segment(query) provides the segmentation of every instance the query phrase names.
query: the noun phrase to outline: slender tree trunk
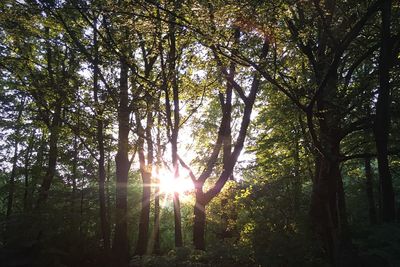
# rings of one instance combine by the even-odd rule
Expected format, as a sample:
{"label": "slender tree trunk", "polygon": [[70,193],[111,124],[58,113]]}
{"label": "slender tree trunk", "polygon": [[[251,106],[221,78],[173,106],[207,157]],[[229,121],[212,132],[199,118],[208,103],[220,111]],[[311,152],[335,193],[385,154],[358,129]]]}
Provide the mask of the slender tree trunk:
{"label": "slender tree trunk", "polygon": [[159,168],[161,164],[161,139],[160,132],[161,114],[159,111],[158,113],[157,122],[158,120],[157,128],[157,132],[156,143],[157,147],[156,154],[156,182],[154,200],[154,228],[153,233],[154,231],[153,237],[154,243],[153,248],[153,252],[156,254],[160,254],[160,191],[159,184],[160,186],[159,175]]}
{"label": "slender tree trunk", "polygon": [[[94,35],[93,39],[94,47],[93,81],[94,102],[96,107],[96,122],[97,126],[96,129],[96,133],[97,145],[99,154],[98,167],[99,204],[100,208],[100,222],[103,245],[104,252],[105,256],[105,265],[109,265],[110,255],[110,225],[107,214],[105,185],[106,181],[105,158],[104,131],[103,112],[99,102],[99,87],[98,82],[99,68],[98,63],[99,59],[98,50],[97,34],[97,30],[94,30]],[[94,27],[97,28],[97,19],[94,19]]]}
{"label": "slender tree trunk", "polygon": [[142,184],[143,182],[142,188],[141,207],[138,232],[138,239],[135,254],[140,255],[144,255],[146,252],[148,241],[149,222],[150,204],[150,196],[151,192],[150,189],[151,175],[146,169],[145,163],[145,159],[143,145],[143,138],[139,137],[140,140],[138,146],[138,152],[140,164],[140,168],[142,179]]}
{"label": "slender tree trunk", "polygon": [[23,206],[24,212],[26,212],[29,210],[28,207],[29,184],[30,162],[31,152],[32,152],[34,141],[35,136],[33,132],[30,137],[28,147],[26,151],[24,162],[24,187]]}
{"label": "slender tree trunk", "polygon": [[49,39],[49,35],[50,31],[49,28],[45,28],[47,38],[46,43],[47,69],[49,77],[51,89],[56,91],[58,93],[56,101],[52,120],[49,127],[50,137],[49,144],[48,163],[47,170],[42,182],[37,203],[38,208],[47,200],[50,187],[53,179],[55,175],[58,153],[58,149],[57,144],[59,139],[59,135],[61,124],[62,103],[61,88],[59,88],[53,69],[53,58],[52,51]]}
{"label": "slender tree trunk", "polygon": [[106,205],[106,199],[105,184],[106,180],[105,161],[104,143],[103,136],[103,123],[98,121],[97,124],[97,137],[99,149],[98,175],[99,183],[99,194],[100,214],[100,218],[101,230],[103,242],[103,248],[104,248],[107,260],[109,259],[110,241],[110,226],[107,214]]}
{"label": "slender tree trunk", "polygon": [[148,235],[149,231],[150,213],[150,205],[151,189],[150,185],[151,181],[151,173],[147,172],[143,174],[142,179],[145,184],[143,187],[143,191],[141,200],[142,206],[140,215],[139,228],[139,233],[137,246],[135,254],[139,255],[143,255],[147,253],[148,249]]}
{"label": "slender tree trunk", "polygon": [[391,48],[390,50],[391,42],[390,26],[391,14],[391,0],[384,0],[382,7],[382,22],[381,43],[381,47],[379,63],[379,79],[380,85],[378,93],[378,99],[376,105],[376,116],[375,120],[374,131],[377,153],[379,177],[379,181],[382,201],[381,216],[383,222],[393,222],[396,216],[395,207],[395,199],[391,175],[389,167],[388,154],[388,140],[390,125],[390,76]]}
{"label": "slender tree trunk", "polygon": [[[178,153],[177,146],[178,141],[179,125],[180,121],[179,110],[179,91],[177,78],[176,61],[176,49],[175,22],[174,24],[175,16],[170,15],[171,23],[169,23],[169,33],[170,47],[168,55],[168,65],[170,74],[169,77],[171,82],[173,95],[174,111],[173,109],[174,119],[172,124],[171,119],[171,109],[169,103],[169,97],[167,92],[166,94],[167,108],[167,114],[171,131],[171,146],[172,158],[173,170],[175,179],[179,179]],[[174,214],[175,236],[175,246],[180,248],[183,244],[182,234],[181,217],[181,213],[179,196],[179,192],[174,192],[173,197]],[[166,88],[166,92],[169,90]],[[176,2],[175,7],[176,9]]]}
{"label": "slender tree trunk", "polygon": [[[41,179],[44,169],[43,164],[44,166],[44,153],[46,145],[46,138],[44,133],[42,131],[42,134],[39,147],[37,154],[37,159],[35,165],[34,163],[33,171],[34,175],[32,175],[32,184],[30,193],[30,197],[33,201],[35,194],[36,189],[37,191],[37,184],[40,177]],[[35,207],[31,204],[31,208]]]}
{"label": "slender tree trunk", "polygon": [[[293,186],[293,206],[294,212],[292,213],[296,216],[298,215],[300,210],[301,195],[302,187],[301,189],[302,182],[301,184],[300,169],[300,148],[299,139],[296,135],[296,137],[294,141],[294,146],[293,157],[294,161]],[[297,136],[297,131],[295,128],[294,131]]]}
{"label": "slender tree trunk", "polygon": [[61,122],[61,100],[57,101],[57,102],[50,129],[49,151],[48,156],[48,163],[47,170],[42,182],[37,203],[38,207],[47,200],[50,187],[53,179],[55,175],[58,153],[58,149],[57,145],[59,138],[59,134]]}
{"label": "slender tree trunk", "polygon": [[[161,250],[160,252],[160,190],[158,186],[156,186],[155,194],[155,198],[154,215],[154,243],[153,250],[154,254],[160,254]],[[159,181],[157,177],[157,182],[159,185]],[[160,172],[157,172],[157,176],[158,174]]]}
{"label": "slender tree trunk", "polygon": [[118,134],[118,149],[115,161],[116,161],[116,206],[115,215],[116,213],[115,233],[113,246],[114,266],[124,267],[128,266],[129,249],[128,246],[127,219],[127,190],[129,166],[128,152],[129,146],[128,137],[130,128],[129,119],[130,114],[128,98],[128,67],[124,58],[121,58],[120,87],[118,115],[118,123],[119,127]]}
{"label": "slender tree trunk", "polygon": [[[112,215],[111,208],[112,210],[111,199],[110,188],[111,170],[111,160],[110,151],[108,151],[107,162],[107,168],[106,187],[106,192],[107,210],[107,215],[108,221],[110,225],[109,227],[110,231],[111,231],[112,219]],[[110,233],[110,240],[111,238],[111,232]]]}
{"label": "slender tree trunk", "polygon": [[367,156],[364,160],[365,167],[366,185],[366,192],[368,207],[369,218],[370,224],[375,225],[377,222],[376,210],[373,191],[373,174],[371,166],[371,158]]}
{"label": "slender tree trunk", "polygon": [[83,237],[83,231],[84,233],[83,224],[84,216],[83,212],[84,200],[84,191],[85,177],[82,177],[80,192],[81,191],[80,197],[79,222],[79,239],[81,240]]}
{"label": "slender tree trunk", "polygon": [[[77,198],[77,191],[78,165],[78,139],[76,135],[75,135],[73,143],[73,150],[72,171],[72,186],[71,203],[72,223],[71,227],[71,231],[75,234],[77,229],[78,229],[78,221],[79,217],[75,215],[79,214],[77,212],[76,202]],[[78,126],[79,128],[79,118],[78,120]],[[79,134],[79,129],[78,129],[78,133],[76,134]]]}
{"label": "slender tree trunk", "polygon": [[14,196],[15,188],[15,181],[17,165],[18,157],[18,144],[19,146],[18,133],[16,139],[14,142],[14,147],[13,145],[14,150],[12,164],[12,169],[11,174],[9,180],[9,191],[7,201],[7,206],[6,217],[8,218],[10,217],[12,213]]}
{"label": "slender tree trunk", "polygon": [[[139,134],[138,151],[139,156],[140,170],[142,178],[142,188],[141,209],[139,225],[139,233],[137,245],[136,249],[135,254],[140,255],[146,254],[149,250],[148,241],[148,237],[150,217],[150,212],[151,190],[150,184],[151,184],[152,169],[153,159],[153,146],[152,142],[151,131],[153,123],[153,117],[150,103],[151,99],[148,99],[147,118],[147,124],[145,134],[142,127],[139,116],[140,115],[136,114],[137,125]],[[144,146],[144,139],[143,137],[144,133],[146,137],[148,153],[147,158],[147,166],[145,161]]]}
{"label": "slender tree trunk", "polygon": [[9,180],[9,191],[8,193],[7,204],[6,216],[8,219],[10,215],[11,217],[13,206],[14,195],[15,189],[15,180],[17,168],[18,154],[18,150],[20,134],[20,127],[21,119],[23,112],[25,99],[22,99],[18,110],[18,113],[16,121],[16,125],[15,138],[13,148],[13,152],[12,169]]}

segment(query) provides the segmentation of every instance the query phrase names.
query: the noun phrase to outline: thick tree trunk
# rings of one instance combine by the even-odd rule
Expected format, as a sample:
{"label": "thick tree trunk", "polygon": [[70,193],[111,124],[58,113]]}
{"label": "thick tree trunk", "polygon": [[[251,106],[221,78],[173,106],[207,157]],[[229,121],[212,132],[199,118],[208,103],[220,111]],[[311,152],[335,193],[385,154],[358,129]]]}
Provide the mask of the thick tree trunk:
{"label": "thick tree trunk", "polygon": [[127,189],[129,165],[128,153],[129,147],[128,137],[130,128],[129,121],[130,112],[128,102],[128,67],[125,61],[125,59],[121,58],[120,85],[118,116],[118,123],[119,127],[118,134],[118,151],[115,159],[116,163],[116,193],[115,226],[115,233],[113,247],[114,265],[120,267],[124,267],[128,266],[129,249],[128,246],[127,219]]}
{"label": "thick tree trunk", "polygon": [[390,75],[389,75],[391,56],[390,41],[390,30],[391,8],[391,0],[384,0],[382,7],[382,23],[381,46],[379,65],[379,80],[380,84],[378,98],[376,105],[376,115],[374,128],[374,132],[377,152],[379,179],[382,203],[381,212],[381,217],[383,222],[393,222],[396,216],[395,211],[395,199],[391,175],[389,167],[388,156],[388,138],[390,126]]}
{"label": "thick tree trunk", "polygon": [[[354,253],[349,234],[346,212],[343,186],[342,179],[340,172],[338,153],[336,157],[329,159],[322,156],[316,161],[319,166],[315,168],[318,170],[314,179],[313,189],[311,199],[311,206],[310,213],[315,233],[320,236],[329,258],[333,266],[348,266]],[[335,151],[340,147],[337,142]]]}
{"label": "thick tree trunk", "polygon": [[204,196],[202,196],[202,193],[196,193],[196,199],[194,209],[194,215],[193,236],[193,242],[195,249],[201,250],[205,250],[205,234],[206,218],[206,214],[205,210],[206,204],[204,200]]}
{"label": "thick tree trunk", "polygon": [[368,211],[370,224],[374,225],[375,224],[377,223],[376,209],[375,204],[373,190],[373,174],[371,166],[371,158],[367,156],[364,160],[365,167],[366,185],[366,192],[368,207]]}
{"label": "thick tree trunk", "polygon": [[319,155],[317,162],[319,166],[315,168],[318,170],[314,179],[313,189],[311,199],[311,204],[310,213],[314,229],[314,230],[320,237],[324,245],[331,262],[334,263],[336,258],[336,251],[338,240],[337,232],[338,228],[337,219],[336,197],[337,187],[337,177],[332,176],[329,170],[334,168],[330,166],[330,162]]}
{"label": "thick tree trunk", "polygon": [[[313,141],[318,149],[316,163],[316,169],[311,200],[310,214],[315,233],[320,237],[325,249],[330,262],[334,266],[350,266],[357,261],[356,253],[353,248],[348,227],[346,211],[345,197],[342,178],[340,170],[340,144],[341,138],[340,119],[337,113],[336,108],[332,103],[334,102],[337,89],[337,74],[332,73],[327,78],[326,86],[317,98],[318,124],[318,141],[314,135]],[[309,121],[310,132],[315,130],[312,122]]]}

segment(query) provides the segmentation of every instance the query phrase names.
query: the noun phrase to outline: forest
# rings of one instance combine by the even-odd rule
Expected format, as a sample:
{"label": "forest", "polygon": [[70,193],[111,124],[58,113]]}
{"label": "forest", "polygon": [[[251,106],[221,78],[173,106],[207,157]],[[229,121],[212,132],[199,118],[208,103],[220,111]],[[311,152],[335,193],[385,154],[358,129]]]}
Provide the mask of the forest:
{"label": "forest", "polygon": [[5,267],[139,267],[201,267],[372,266],[400,266],[400,2],[390,0],[19,0],[0,0],[0,266]]}

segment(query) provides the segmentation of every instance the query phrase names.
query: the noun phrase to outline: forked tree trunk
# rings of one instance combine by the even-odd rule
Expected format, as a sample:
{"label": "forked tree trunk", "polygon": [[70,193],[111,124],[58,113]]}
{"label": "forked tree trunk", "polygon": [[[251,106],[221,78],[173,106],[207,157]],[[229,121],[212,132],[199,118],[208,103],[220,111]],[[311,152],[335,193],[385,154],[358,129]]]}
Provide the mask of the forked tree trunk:
{"label": "forked tree trunk", "polygon": [[[223,142],[224,132],[224,128],[228,121],[224,120],[228,117],[223,116],[220,126],[220,130],[217,142],[207,167],[197,180],[191,170],[190,173],[196,190],[195,197],[193,235],[193,243],[196,249],[205,250],[205,237],[206,215],[206,206],[213,198],[219,194],[225,184],[232,175],[235,164],[243,147],[248,127],[250,123],[250,119],[256,95],[258,91],[260,83],[258,75],[254,75],[250,93],[245,104],[243,115],[238,136],[233,150],[222,172],[212,188],[211,188],[206,192],[203,191],[204,184],[211,172],[212,168],[211,166],[215,164],[214,160],[216,160],[219,151]],[[181,160],[181,164],[186,168],[188,167]]]}

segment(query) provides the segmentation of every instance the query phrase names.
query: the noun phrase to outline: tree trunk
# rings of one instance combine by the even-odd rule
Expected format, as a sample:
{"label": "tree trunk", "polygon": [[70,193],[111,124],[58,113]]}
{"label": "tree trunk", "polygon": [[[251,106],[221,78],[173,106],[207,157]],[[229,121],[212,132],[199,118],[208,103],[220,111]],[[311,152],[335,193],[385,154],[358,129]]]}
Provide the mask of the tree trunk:
{"label": "tree trunk", "polygon": [[393,222],[395,219],[395,199],[391,175],[389,167],[388,156],[388,138],[390,126],[390,74],[389,76],[391,56],[390,41],[391,0],[384,0],[382,7],[382,22],[381,45],[379,64],[379,79],[380,85],[378,93],[378,99],[376,105],[376,116],[375,120],[374,131],[377,153],[379,177],[379,180],[382,202],[381,212],[382,222]]}
{"label": "tree trunk", "polygon": [[47,200],[50,187],[53,179],[55,175],[58,153],[58,149],[57,145],[59,138],[59,134],[61,122],[61,100],[58,100],[56,106],[53,117],[50,129],[49,151],[48,156],[48,163],[47,170],[42,182],[37,203],[37,204],[40,209],[41,204]]}
{"label": "tree trunk", "polygon": [[50,137],[49,144],[48,163],[47,170],[42,182],[37,203],[37,207],[40,208],[41,204],[47,200],[50,187],[53,179],[55,175],[58,153],[58,149],[57,144],[59,139],[59,135],[61,124],[62,101],[61,88],[59,88],[53,69],[53,58],[51,46],[49,39],[50,31],[48,27],[45,28],[47,38],[46,43],[47,69],[49,77],[50,83],[50,89],[54,90],[58,93],[55,101],[55,105],[53,117],[51,122],[49,126]]}
{"label": "tree trunk", "polygon": [[138,240],[136,249],[135,254],[139,255],[143,255],[147,253],[148,243],[148,238],[150,215],[150,203],[151,189],[149,185],[151,182],[151,173],[143,172],[142,175],[143,187],[142,187],[141,210],[140,214],[139,227]]}
{"label": "tree trunk", "polygon": [[128,246],[127,221],[127,191],[129,164],[128,153],[129,143],[128,137],[130,128],[129,121],[130,112],[128,102],[128,67],[124,58],[121,58],[120,85],[119,103],[118,112],[118,123],[119,127],[118,134],[118,151],[115,159],[116,163],[116,189],[115,232],[113,248],[114,264],[115,266],[124,267],[128,266],[129,249]]}
{"label": "tree trunk", "polygon": [[[162,157],[161,144],[160,128],[161,118],[161,114],[162,113],[158,112],[158,116],[157,121],[158,119],[157,130],[157,135],[156,139],[157,145],[156,156],[157,160],[156,165],[156,183],[154,199],[154,220],[153,241],[154,243],[153,248],[153,252],[156,254],[160,254],[160,191],[159,184],[160,186],[159,175],[159,168],[161,164],[161,155]],[[158,108],[159,106],[159,101],[158,103]]]}
{"label": "tree trunk", "polygon": [[8,218],[10,217],[12,213],[14,196],[15,188],[15,181],[17,165],[18,157],[18,147],[19,143],[18,136],[19,134],[17,133],[16,139],[15,139],[13,148],[14,148],[13,158],[12,163],[12,169],[11,174],[9,180],[9,191],[7,200],[7,204],[6,217]]}
{"label": "tree trunk", "polygon": [[27,212],[29,210],[28,207],[29,184],[30,162],[30,158],[32,154],[33,145],[35,136],[33,132],[30,137],[27,150],[25,155],[24,164],[24,189],[23,204],[23,208],[24,212]]}
{"label": "tree trunk", "polygon": [[161,250],[160,252],[160,190],[158,186],[157,186],[155,191],[154,218],[154,243],[153,250],[154,254],[160,254]]}
{"label": "tree trunk", "polygon": [[300,146],[299,142],[300,142],[298,135],[297,137],[298,132],[297,132],[296,128],[294,128],[294,132],[296,135],[294,142],[293,153],[294,167],[293,165],[294,170],[293,175],[293,180],[292,184],[293,188],[293,213],[296,218],[299,213],[300,209],[302,188],[302,183],[300,175]]}
{"label": "tree trunk", "polygon": [[[169,63],[170,72],[172,73],[171,77],[173,94],[174,112],[174,122],[172,128],[171,140],[172,160],[174,174],[174,178],[177,179],[179,178],[178,153],[177,145],[178,141],[179,126],[180,122],[179,109],[179,93],[177,79],[177,73],[175,61],[176,59],[176,51],[175,28],[175,24],[171,23],[170,26],[170,46]],[[179,192],[174,192],[173,198],[174,210],[175,234],[175,246],[180,248],[183,244],[182,234],[181,217],[181,213],[179,196]]]}
{"label": "tree trunk", "polygon": [[[98,62],[99,62],[98,48],[97,35],[97,29],[95,29],[93,37],[94,51],[93,74],[93,84],[94,100],[96,108],[96,124],[97,122],[96,133],[97,145],[99,153],[98,168],[99,204],[100,208],[100,221],[103,246],[105,257],[105,266],[109,265],[110,255],[110,223],[107,214],[106,199],[105,184],[106,180],[105,159],[104,134],[104,123],[102,118],[103,114],[102,107],[100,107],[99,98],[98,96],[99,92],[98,80],[99,70]],[[97,28],[97,17],[94,20],[94,27]]]}
{"label": "tree trunk", "polygon": [[[314,145],[319,148],[316,157],[316,169],[311,200],[310,214],[315,233],[319,236],[326,250],[330,263],[334,266],[349,266],[357,260],[356,253],[353,248],[348,227],[346,211],[344,188],[340,168],[340,147],[341,135],[340,120],[336,108],[333,104],[335,100],[337,88],[337,73],[330,73],[328,77],[324,89],[317,98],[318,134],[318,140],[313,138]],[[308,116],[310,132],[315,130],[313,123]],[[326,68],[329,66],[322,62],[321,69]]]}
{"label": "tree trunk", "polygon": [[[151,132],[153,121],[151,107],[150,103],[151,99],[148,99],[147,120],[147,124],[145,134],[141,124],[140,119],[138,114],[136,114],[136,120],[139,134],[138,151],[140,167],[140,170],[142,178],[142,187],[141,208],[139,224],[139,229],[138,240],[136,249],[135,254],[140,255],[145,255],[148,251],[148,237],[150,217],[150,212],[151,190],[150,184],[151,184],[152,169],[153,159],[153,147],[152,143]],[[147,166],[145,161],[144,146],[144,140],[143,135],[146,134],[148,154],[147,161]]]}
{"label": "tree trunk", "polygon": [[12,164],[12,169],[9,180],[9,192],[7,200],[7,204],[6,217],[9,218],[9,217],[12,213],[14,196],[15,188],[15,181],[17,165],[18,157],[18,150],[20,134],[20,126],[22,114],[23,114],[24,106],[25,99],[22,99],[18,111],[16,122],[15,138],[13,147],[14,149]]}
{"label": "tree trunk", "polygon": [[[349,234],[346,212],[343,186],[342,179],[340,172],[339,161],[339,154],[335,154],[337,155],[330,159],[322,156],[315,162],[320,165],[316,168],[318,171],[314,180],[311,201],[311,206],[310,213],[314,230],[321,239],[325,248],[330,261],[333,266],[347,266],[351,260],[354,252]],[[334,150],[338,152],[339,144],[337,143]]]}
{"label": "tree trunk", "polygon": [[100,155],[98,164],[99,194],[100,214],[100,218],[101,230],[103,242],[103,246],[105,253],[107,263],[109,259],[110,247],[110,226],[107,214],[105,184],[106,180],[105,161],[105,156],[103,134],[103,122],[98,120],[97,123],[97,138],[99,150],[99,155]]}
{"label": "tree trunk", "polygon": [[371,165],[371,158],[367,156],[364,160],[365,167],[366,185],[366,192],[368,207],[369,218],[370,224],[375,225],[377,222],[376,210],[373,191],[373,175]]}
{"label": "tree trunk", "polygon": [[[78,229],[78,218],[76,210],[77,210],[76,203],[77,195],[77,191],[78,165],[78,138],[75,134],[73,144],[73,149],[72,154],[73,152],[72,169],[72,184],[71,205],[71,213],[72,215],[71,232],[75,234],[77,229]],[[78,126],[79,128],[79,117],[78,119]],[[79,134],[79,129],[78,128],[78,132],[77,134]]]}
{"label": "tree trunk", "polygon": [[193,236],[193,242],[195,249],[201,250],[205,250],[205,235],[206,217],[205,208],[206,204],[204,200],[204,196],[202,196],[202,193],[196,193],[196,199],[194,209],[194,215]]}
{"label": "tree trunk", "polygon": [[[112,214],[111,210],[112,210],[111,198],[110,187],[111,169],[111,164],[112,160],[110,154],[110,150],[108,150],[107,163],[107,168],[106,187],[106,191],[107,217],[108,221],[110,225],[109,226],[110,231],[111,231],[112,219]],[[111,232],[110,234],[110,241],[111,239]]]}

